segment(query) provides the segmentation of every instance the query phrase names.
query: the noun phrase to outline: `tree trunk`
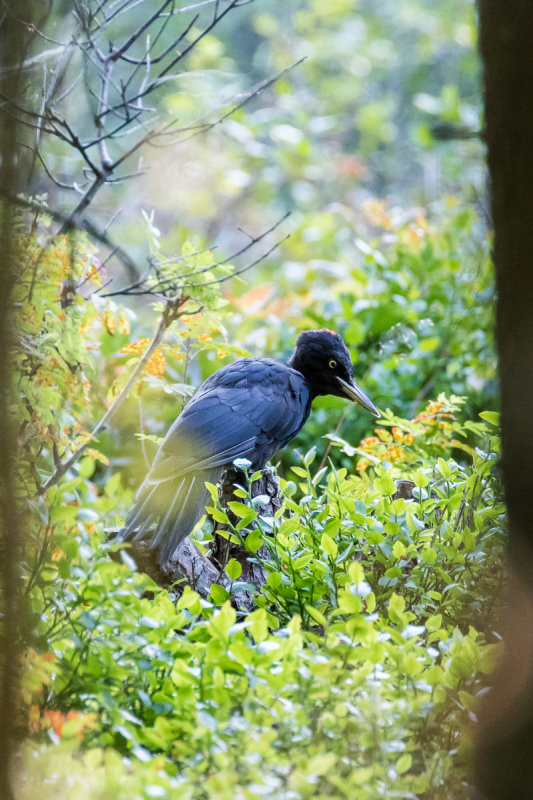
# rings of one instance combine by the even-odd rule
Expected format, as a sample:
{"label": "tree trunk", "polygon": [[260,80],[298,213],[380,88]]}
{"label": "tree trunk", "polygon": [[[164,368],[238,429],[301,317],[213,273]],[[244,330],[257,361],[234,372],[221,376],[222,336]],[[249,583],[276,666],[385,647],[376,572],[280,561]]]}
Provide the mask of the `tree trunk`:
{"label": "tree trunk", "polygon": [[481,716],[481,731],[477,753],[478,784],[486,800],[533,798],[533,482],[533,186],[533,8],[530,0],[480,0],[480,43],[484,66],[485,98],[485,130],[491,183],[497,294],[497,339],[501,393],[503,454],[502,464],[509,523],[509,542],[510,588],[508,601],[504,660],[494,678],[494,687],[487,696]]}
{"label": "tree trunk", "polygon": [[[1,620],[2,630],[0,644],[0,796],[6,800],[13,798],[11,786],[10,766],[15,740],[15,731],[19,723],[18,686],[21,635],[25,618],[22,605],[18,562],[20,558],[22,531],[15,484],[16,456],[17,452],[15,426],[12,418],[13,314],[11,293],[16,279],[14,231],[16,227],[14,208],[10,202],[3,200],[0,206],[0,537]],[[31,17],[29,0],[3,3],[0,12],[0,88],[3,97],[21,98],[23,86],[23,77],[21,68],[4,72],[1,67],[21,65],[26,54],[30,36],[27,28],[21,21]],[[22,142],[25,137],[22,125],[5,112],[0,117],[0,186],[7,195],[16,195],[22,188]]]}
{"label": "tree trunk", "polygon": [[[234,543],[218,533],[224,526],[218,523],[215,527],[212,559],[223,569],[229,560],[233,558],[239,562],[242,568],[240,580],[250,585],[253,589],[240,592],[234,597],[235,604],[244,611],[252,611],[255,606],[255,593],[266,583],[267,574],[262,562],[270,557],[268,549],[264,544],[255,554],[247,551],[245,545]],[[262,497],[262,502],[256,504],[255,509],[260,516],[273,516],[281,507],[283,501],[279,491],[279,480],[272,468],[266,468],[259,479],[251,484],[251,493],[254,498]],[[227,503],[234,498],[234,484],[245,485],[244,474],[231,465],[225,469],[220,480],[219,498],[222,506],[227,508]],[[239,520],[228,509],[228,515],[232,523],[237,524]],[[244,542],[249,532],[244,528],[241,532]]]}
{"label": "tree trunk", "polygon": [[[226,588],[230,585],[224,569],[228,561],[233,558],[241,564],[242,570],[240,581],[249,584],[251,588],[235,593],[231,601],[241,610],[249,612],[255,607],[254,596],[266,581],[266,572],[260,560],[270,557],[268,550],[264,545],[256,554],[248,552],[244,545],[232,542],[216,531],[224,528],[217,524],[215,528],[212,550],[207,557],[187,537],[181,544],[173,557],[160,565],[158,550],[150,547],[151,530],[139,541],[130,543],[127,548],[139,570],[146,573],[161,587],[167,589],[173,588],[179,593],[187,584],[205,598],[209,595],[211,584],[217,583]],[[266,468],[259,479],[252,484],[252,497],[263,497],[263,502],[254,506],[259,514],[273,516],[283,503],[279,491],[279,480],[271,468]],[[227,508],[228,501],[238,499],[234,495],[234,483],[244,485],[244,474],[232,466],[225,469],[219,484],[219,494],[221,505]],[[240,520],[228,510],[231,521],[235,524]],[[244,541],[249,532],[244,528],[240,533]],[[120,561],[120,553],[112,555],[115,561]],[[119,531],[109,531],[111,535]]]}

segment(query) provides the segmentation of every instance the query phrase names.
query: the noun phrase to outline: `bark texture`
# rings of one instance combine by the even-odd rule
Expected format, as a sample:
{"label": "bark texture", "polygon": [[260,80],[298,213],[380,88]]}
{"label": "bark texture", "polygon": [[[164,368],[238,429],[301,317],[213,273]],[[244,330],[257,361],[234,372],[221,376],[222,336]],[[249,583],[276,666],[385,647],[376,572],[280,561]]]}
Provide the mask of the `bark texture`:
{"label": "bark texture", "polygon": [[[14,795],[11,786],[11,763],[19,712],[18,702],[19,654],[25,618],[21,601],[20,571],[18,563],[20,557],[22,530],[15,483],[16,457],[17,453],[15,427],[12,417],[13,402],[12,391],[13,338],[14,326],[11,292],[16,278],[14,232],[16,224],[14,209],[9,202],[3,201],[0,206],[0,532],[1,626],[0,655],[0,797],[11,800]],[[0,12],[0,91],[3,97],[20,98],[23,92],[23,78],[21,65],[32,37],[20,20],[30,17],[30,0],[20,0],[16,3],[8,1],[2,4]],[[21,124],[5,113],[0,113],[0,188],[10,196],[22,190],[22,145],[24,134]],[[4,66],[18,66],[7,74],[1,70]]]}
{"label": "bark texture", "polygon": [[[263,564],[264,560],[269,558],[269,553],[267,547],[263,545],[256,554],[248,552],[245,546],[231,542],[216,531],[222,529],[222,525],[216,525],[215,536],[213,546],[213,557],[222,570],[229,560],[234,558],[241,564],[242,570],[240,581],[247,583],[254,588],[239,593],[235,597],[236,604],[244,610],[251,611],[255,606],[254,598],[256,593],[266,581],[267,574]],[[279,479],[272,469],[268,468],[263,471],[260,479],[252,483],[251,489],[253,498],[261,497],[262,501],[255,504],[255,509],[260,516],[272,516],[281,508],[282,500],[279,490]],[[246,485],[243,473],[233,467],[227,467],[223,474],[220,483],[219,497],[222,505],[226,507],[228,502],[234,498],[233,492],[235,484]],[[232,523],[236,524],[238,520],[229,510],[228,515]],[[242,529],[241,534],[245,540],[248,533],[247,529]]]}
{"label": "bark texture", "polygon": [[505,655],[481,715],[481,733],[477,753],[478,786],[486,800],[533,798],[533,474],[531,466],[533,450],[533,49],[533,10],[530,0],[480,0],[480,45],[484,64],[485,128],[491,185],[497,293],[497,339],[501,393],[503,455],[502,464],[510,533],[509,555],[511,578],[505,636]]}
{"label": "bark texture", "polygon": [[[226,588],[230,583],[224,569],[228,561],[234,557],[242,566],[240,582],[249,584],[249,588],[234,594],[231,601],[242,611],[250,612],[255,607],[254,596],[266,581],[266,572],[260,560],[268,557],[268,549],[263,546],[256,554],[248,552],[244,545],[231,542],[223,535],[216,532],[224,529],[217,523],[211,551],[207,556],[187,538],[182,542],[174,556],[160,565],[157,550],[150,547],[150,530],[142,541],[129,543],[127,550],[136,563],[138,569],[148,574],[160,587],[180,592],[187,584],[205,598],[209,595],[211,584],[218,583]],[[260,515],[271,516],[283,505],[279,489],[279,480],[272,469],[265,469],[260,479],[252,483],[252,496],[263,498],[255,507]],[[221,477],[219,492],[220,502],[225,508],[230,500],[237,499],[233,494],[235,484],[246,485],[243,473],[233,467],[228,467]],[[228,515],[234,525],[239,521],[229,510]],[[245,542],[248,531],[243,529],[240,533]]]}

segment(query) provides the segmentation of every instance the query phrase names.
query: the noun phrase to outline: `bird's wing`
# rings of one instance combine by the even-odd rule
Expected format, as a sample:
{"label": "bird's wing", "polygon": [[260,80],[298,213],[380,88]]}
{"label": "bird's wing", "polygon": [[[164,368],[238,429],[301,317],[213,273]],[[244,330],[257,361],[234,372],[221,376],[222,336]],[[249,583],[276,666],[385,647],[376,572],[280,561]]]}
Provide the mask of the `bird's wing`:
{"label": "bird's wing", "polygon": [[152,526],[151,545],[160,547],[160,561],[173,557],[184,537],[188,535],[200,517],[208,499],[205,481],[216,482],[224,466],[237,458],[249,458],[254,471],[259,468],[300,430],[310,411],[310,393],[302,374],[283,364],[267,359],[241,359],[217,372],[206,381],[169,430],[154,460],[152,468],[138,491],[134,504],[120,534],[122,539],[142,538]]}
{"label": "bird's wing", "polygon": [[310,403],[309,391],[302,375],[284,364],[268,359],[241,359],[215,373],[206,381],[169,430],[157,454],[146,482],[150,483],[174,479],[190,471],[210,470],[232,462],[235,458],[248,458],[255,469],[259,468],[300,430],[309,413]]}

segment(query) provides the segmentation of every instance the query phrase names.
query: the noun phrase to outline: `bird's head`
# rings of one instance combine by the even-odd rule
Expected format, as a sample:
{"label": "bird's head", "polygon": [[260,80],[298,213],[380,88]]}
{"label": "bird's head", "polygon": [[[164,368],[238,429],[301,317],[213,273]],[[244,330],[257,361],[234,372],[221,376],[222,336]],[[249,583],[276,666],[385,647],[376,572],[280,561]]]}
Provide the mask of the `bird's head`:
{"label": "bird's head", "polygon": [[290,366],[303,374],[307,381],[314,396],[323,395],[335,395],[356,402],[379,418],[380,413],[360,387],[356,384],[353,374],[353,365],[348,351],[340,335],[333,331],[324,329],[304,331],[297,338],[294,352],[289,362]]}

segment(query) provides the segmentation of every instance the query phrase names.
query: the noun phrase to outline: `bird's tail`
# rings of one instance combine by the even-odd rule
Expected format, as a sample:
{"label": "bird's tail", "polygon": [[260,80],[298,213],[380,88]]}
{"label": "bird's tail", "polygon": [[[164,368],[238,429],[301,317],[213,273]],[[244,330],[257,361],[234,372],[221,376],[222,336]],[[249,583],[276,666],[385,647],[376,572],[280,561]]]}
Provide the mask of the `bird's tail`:
{"label": "bird's tail", "polygon": [[133,507],[127,517],[124,527],[119,535],[122,540],[140,540],[150,531],[150,547],[159,549],[159,558],[160,564],[171,558],[180,544],[192,530],[204,512],[209,493],[205,486],[206,481],[214,482],[218,480],[220,469],[197,472],[190,472],[177,478],[161,481],[145,481],[139,489]]}

